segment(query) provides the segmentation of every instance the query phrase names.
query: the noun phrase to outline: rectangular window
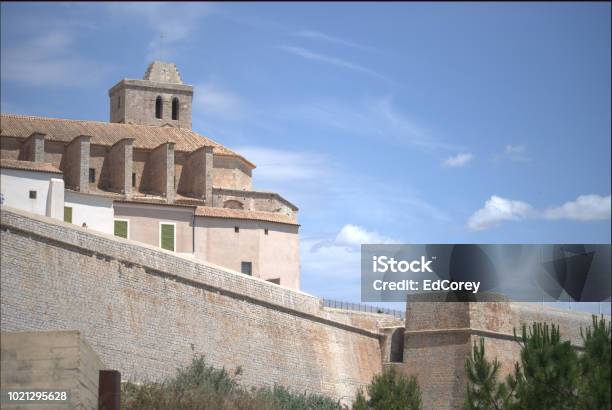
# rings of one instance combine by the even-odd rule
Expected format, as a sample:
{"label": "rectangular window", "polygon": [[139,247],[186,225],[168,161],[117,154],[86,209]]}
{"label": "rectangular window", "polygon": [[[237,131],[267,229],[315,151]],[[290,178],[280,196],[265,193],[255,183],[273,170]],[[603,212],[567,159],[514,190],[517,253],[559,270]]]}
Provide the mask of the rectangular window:
{"label": "rectangular window", "polygon": [[72,207],[69,207],[65,206],[64,209],[64,222],[72,223]]}
{"label": "rectangular window", "polygon": [[265,228],[264,230],[264,234],[267,235],[269,234],[268,228]]}
{"label": "rectangular window", "polygon": [[136,187],[136,173],[132,173],[132,187]]}
{"label": "rectangular window", "polygon": [[160,247],[167,250],[175,251],[175,224],[165,223],[160,223]]}
{"label": "rectangular window", "polygon": [[250,276],[251,274],[252,276],[252,263],[250,262],[241,262],[241,271],[242,273]]}
{"label": "rectangular window", "polygon": [[129,228],[128,220],[121,220],[118,219],[114,220],[114,235],[117,236],[128,239],[128,226]]}
{"label": "rectangular window", "polygon": [[280,285],[280,278],[276,278],[272,279],[268,279],[267,281],[272,283]]}
{"label": "rectangular window", "polygon": [[95,183],[95,177],[96,172],[95,168],[89,168],[89,182],[91,183]]}
{"label": "rectangular window", "polygon": [[29,198],[32,199],[36,199],[37,197],[37,191],[31,190],[29,192]]}
{"label": "rectangular window", "polygon": [[238,233],[240,229],[238,226],[235,226],[234,231],[235,229],[235,233]]}

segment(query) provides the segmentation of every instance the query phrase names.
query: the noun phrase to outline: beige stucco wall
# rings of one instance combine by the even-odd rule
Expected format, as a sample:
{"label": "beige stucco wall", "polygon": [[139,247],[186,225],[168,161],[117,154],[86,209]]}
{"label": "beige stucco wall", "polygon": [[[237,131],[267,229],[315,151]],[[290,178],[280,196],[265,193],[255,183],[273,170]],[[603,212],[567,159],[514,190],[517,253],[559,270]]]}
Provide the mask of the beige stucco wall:
{"label": "beige stucco wall", "polygon": [[[241,262],[252,262],[253,276],[265,279],[280,279],[280,284],[293,289],[299,289],[300,283],[299,241],[298,226],[260,221],[215,218],[196,216],[195,229],[195,257],[199,259],[223,266],[236,271],[241,271]],[[235,226],[239,226],[239,233],[235,232]],[[264,234],[267,227],[268,235]]]}
{"label": "beige stucco wall", "polygon": [[172,223],[176,224],[176,247],[175,251],[179,253],[193,253],[193,230],[192,226],[193,216],[193,208],[172,206],[114,202],[115,219],[124,219],[128,220],[128,239],[159,247],[160,245],[160,223]]}

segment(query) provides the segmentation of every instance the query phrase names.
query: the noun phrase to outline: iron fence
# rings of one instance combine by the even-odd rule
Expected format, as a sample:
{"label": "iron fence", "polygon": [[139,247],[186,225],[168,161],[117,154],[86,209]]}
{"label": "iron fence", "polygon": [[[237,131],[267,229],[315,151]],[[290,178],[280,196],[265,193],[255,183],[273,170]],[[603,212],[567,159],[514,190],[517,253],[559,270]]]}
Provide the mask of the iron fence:
{"label": "iron fence", "polygon": [[400,310],[390,309],[382,307],[372,305],[357,303],[327,299],[323,298],[322,300],[325,307],[348,310],[372,313],[377,313],[390,315],[400,319],[405,319],[405,312]]}

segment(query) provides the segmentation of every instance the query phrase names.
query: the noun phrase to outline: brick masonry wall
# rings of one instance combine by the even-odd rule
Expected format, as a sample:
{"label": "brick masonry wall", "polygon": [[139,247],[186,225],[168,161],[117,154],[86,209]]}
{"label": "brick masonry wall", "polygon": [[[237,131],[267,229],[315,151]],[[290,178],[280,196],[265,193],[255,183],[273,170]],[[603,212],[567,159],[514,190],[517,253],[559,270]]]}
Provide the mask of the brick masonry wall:
{"label": "brick masonry wall", "polygon": [[463,407],[467,382],[464,369],[465,360],[470,354],[474,342],[484,339],[486,353],[489,358],[498,358],[501,363],[501,380],[505,379],[505,375],[513,370],[514,363],[519,360],[520,347],[513,336],[514,328],[519,335],[522,324],[529,325],[535,321],[540,322],[554,323],[559,326],[562,337],[571,341],[573,345],[579,348],[581,344],[580,327],[591,325],[591,315],[587,313],[554,309],[536,304],[509,302],[480,302],[476,303],[428,302],[414,302],[408,305],[404,349],[404,363],[395,366],[404,374],[416,376],[420,384],[424,409],[458,409]]}
{"label": "brick masonry wall", "polygon": [[1,324],[3,331],[52,330],[79,330],[108,368],[120,370],[126,380],[156,380],[174,373],[176,367],[188,363],[194,354],[204,354],[211,364],[228,368],[243,367],[242,383],[251,387],[279,383],[300,391],[320,392],[347,401],[381,369],[379,333],[372,331],[372,324],[362,328],[352,324],[366,319],[339,319],[338,315],[323,309],[318,298],[176,255],[162,250],[111,236],[97,234],[82,228],[3,207],[1,218]]}

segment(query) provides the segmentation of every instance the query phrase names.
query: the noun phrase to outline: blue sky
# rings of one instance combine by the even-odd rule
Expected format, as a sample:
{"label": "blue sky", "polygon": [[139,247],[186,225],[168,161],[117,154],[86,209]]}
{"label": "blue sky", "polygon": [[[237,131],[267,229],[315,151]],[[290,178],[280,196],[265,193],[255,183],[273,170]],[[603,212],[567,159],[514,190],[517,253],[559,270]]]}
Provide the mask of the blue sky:
{"label": "blue sky", "polygon": [[317,295],[355,301],[359,299],[359,246],[360,242],[449,243],[610,243],[611,106],[610,3],[352,3],[287,3],[283,4],[217,3],[131,4],[127,3],[29,4],[1,3],[1,112],[108,121],[107,90],[122,78],[141,78],[150,60],[161,59],[176,62],[184,81],[195,86],[193,129],[247,156],[259,166],[254,173],[254,188],[277,191],[300,207],[303,290]]}

